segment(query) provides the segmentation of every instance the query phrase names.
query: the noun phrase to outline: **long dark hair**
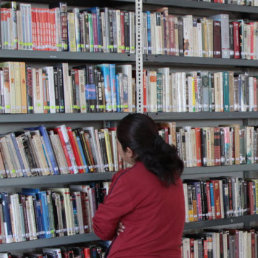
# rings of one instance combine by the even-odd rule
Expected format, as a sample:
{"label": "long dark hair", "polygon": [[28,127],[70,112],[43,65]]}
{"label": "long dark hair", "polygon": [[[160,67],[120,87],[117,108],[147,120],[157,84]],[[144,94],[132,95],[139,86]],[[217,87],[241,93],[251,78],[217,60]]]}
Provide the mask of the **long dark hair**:
{"label": "long dark hair", "polygon": [[135,161],[141,161],[149,171],[157,175],[159,179],[167,185],[175,183],[182,173],[184,168],[184,165],[182,161],[179,157],[175,146],[172,146],[166,143],[161,136],[159,136],[157,127],[155,123],[151,118],[146,115],[138,113],[133,113],[135,114],[130,114],[123,118],[119,123],[117,129],[117,138],[125,152],[128,146],[133,152]]}

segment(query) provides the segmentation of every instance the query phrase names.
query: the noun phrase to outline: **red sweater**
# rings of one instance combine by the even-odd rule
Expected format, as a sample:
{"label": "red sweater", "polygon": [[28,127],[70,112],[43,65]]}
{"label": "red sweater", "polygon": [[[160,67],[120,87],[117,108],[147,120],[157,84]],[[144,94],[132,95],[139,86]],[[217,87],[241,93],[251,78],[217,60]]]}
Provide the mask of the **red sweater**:
{"label": "red sweater", "polygon": [[[123,257],[140,258],[152,257],[177,258],[181,258],[181,242],[185,219],[184,196],[183,192],[182,181],[179,179],[176,184],[166,187],[161,183],[157,176],[147,170],[142,163],[137,162],[132,168],[119,172],[113,177],[109,192],[103,204],[100,205],[93,219],[93,227],[96,235],[105,240],[111,240],[114,238],[109,254],[108,258],[119,258]],[[126,229],[116,237],[117,224],[121,221]]]}

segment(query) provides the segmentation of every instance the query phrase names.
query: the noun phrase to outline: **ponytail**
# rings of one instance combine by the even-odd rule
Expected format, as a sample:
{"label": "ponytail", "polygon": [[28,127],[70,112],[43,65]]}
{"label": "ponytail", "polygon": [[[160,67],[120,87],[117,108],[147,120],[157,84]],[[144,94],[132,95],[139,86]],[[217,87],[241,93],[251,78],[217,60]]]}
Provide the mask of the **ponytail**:
{"label": "ponytail", "polygon": [[169,185],[176,182],[176,181],[181,175],[183,171],[184,166],[182,161],[178,156],[176,148],[166,143],[160,135],[159,137],[158,131],[156,125],[153,120],[149,117],[145,115],[141,114],[130,114],[122,119],[119,124],[117,130],[117,137],[122,146],[124,152],[128,146],[133,152],[135,161],[141,161],[149,171],[156,175],[161,181],[167,185]]}

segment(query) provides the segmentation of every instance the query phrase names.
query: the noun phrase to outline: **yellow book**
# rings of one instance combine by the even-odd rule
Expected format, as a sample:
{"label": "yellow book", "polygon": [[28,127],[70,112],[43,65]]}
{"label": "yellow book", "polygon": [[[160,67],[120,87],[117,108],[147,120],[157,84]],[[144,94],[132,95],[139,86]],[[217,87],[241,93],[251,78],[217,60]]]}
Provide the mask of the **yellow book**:
{"label": "yellow book", "polygon": [[114,169],[113,164],[112,151],[111,147],[110,138],[109,132],[107,128],[103,129],[102,129],[104,133],[105,141],[106,148],[107,152],[107,157],[108,161],[109,171],[113,171]]}
{"label": "yellow book", "polygon": [[13,62],[14,79],[15,95],[15,113],[21,113],[21,98],[22,100],[21,91],[21,84],[20,67],[20,63],[18,62]]}
{"label": "yellow book", "polygon": [[26,81],[26,73],[25,62],[20,62],[20,78],[21,94],[21,113],[27,113],[27,98]]}

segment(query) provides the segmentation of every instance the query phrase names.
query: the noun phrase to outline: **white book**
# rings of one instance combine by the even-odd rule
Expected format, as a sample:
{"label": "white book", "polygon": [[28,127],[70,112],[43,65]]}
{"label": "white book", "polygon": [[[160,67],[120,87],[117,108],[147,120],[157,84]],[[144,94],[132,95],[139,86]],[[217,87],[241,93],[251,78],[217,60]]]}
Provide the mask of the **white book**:
{"label": "white book", "polygon": [[149,107],[150,107],[149,111],[152,112],[157,112],[157,72],[155,71],[148,71],[149,87]]}
{"label": "white book", "polygon": [[186,183],[183,183],[184,201],[185,199],[185,222],[189,222],[188,213],[189,208],[188,201],[187,185]]}
{"label": "white book", "polygon": [[47,73],[48,85],[49,99],[49,103],[50,113],[56,113],[56,109],[55,96],[54,74],[54,70],[52,66],[48,66],[46,67],[45,68]]}
{"label": "white book", "polygon": [[79,93],[80,91],[79,95],[80,111],[81,113],[85,113],[87,112],[87,108],[85,92],[85,71],[84,69],[80,69],[79,71],[78,69],[79,81]]}
{"label": "white book", "polygon": [[223,185],[222,180],[219,180],[219,184],[220,198],[220,202],[221,218],[223,219],[225,217],[224,206],[223,191]]}
{"label": "white book", "polygon": [[183,72],[181,74],[181,81],[180,79],[181,86],[180,84],[181,90],[181,112],[186,112],[187,110],[187,102],[186,97],[187,99],[186,88],[186,74],[187,73]]}
{"label": "white book", "polygon": [[193,56],[193,19],[192,15],[185,15],[187,16],[183,16],[183,27],[184,45],[184,56]]}
{"label": "white book", "polygon": [[254,85],[254,81],[254,77],[249,77],[248,79],[249,95],[249,106],[248,111],[254,111],[255,106],[254,105],[254,86],[256,87],[256,85]]}
{"label": "white book", "polygon": [[117,9],[118,10],[115,10],[116,27],[117,31],[116,36],[117,38],[116,37],[117,47],[117,53],[122,53],[121,37],[121,17],[120,10]]}
{"label": "white book", "polygon": [[171,82],[172,98],[172,110],[170,111],[174,112],[177,112],[177,107],[178,97],[177,92],[176,77],[176,73],[172,73],[171,76]]}
{"label": "white book", "polygon": [[133,86],[132,69],[132,65],[128,65],[130,64],[126,65],[122,65],[121,67],[123,75],[124,73],[127,77],[128,83],[128,108],[129,108],[128,112],[134,112],[135,108],[135,106],[133,100],[133,94],[134,96],[135,92],[133,92]]}
{"label": "white book", "polygon": [[111,132],[111,137],[112,147],[113,155],[114,171],[118,171],[118,156],[117,143],[117,139],[116,132],[117,131],[113,130]]}
{"label": "white book", "polygon": [[135,25],[136,27],[135,22],[135,13],[133,12],[129,12],[129,22],[130,26],[129,27],[130,43],[130,53],[133,54],[135,53]]}
{"label": "white book", "polygon": [[36,224],[34,208],[32,196],[26,196],[26,211],[28,222],[29,234],[29,238],[30,240],[34,240],[37,239],[37,233]]}
{"label": "white book", "polygon": [[69,70],[68,63],[62,63],[63,81],[64,97],[65,109],[65,113],[71,113],[73,112],[72,105],[72,87],[71,78],[69,78]]}
{"label": "white book", "polygon": [[72,204],[71,202],[70,189],[68,188],[62,187],[64,188],[52,188],[51,191],[59,193],[63,196],[64,200],[65,218],[66,219],[67,235],[74,235],[75,233],[75,226],[73,212]]}
{"label": "white book", "polygon": [[163,112],[170,112],[171,110],[171,93],[170,76],[170,69],[167,67],[163,68],[159,68],[158,71],[164,75],[164,79],[163,95]]}

